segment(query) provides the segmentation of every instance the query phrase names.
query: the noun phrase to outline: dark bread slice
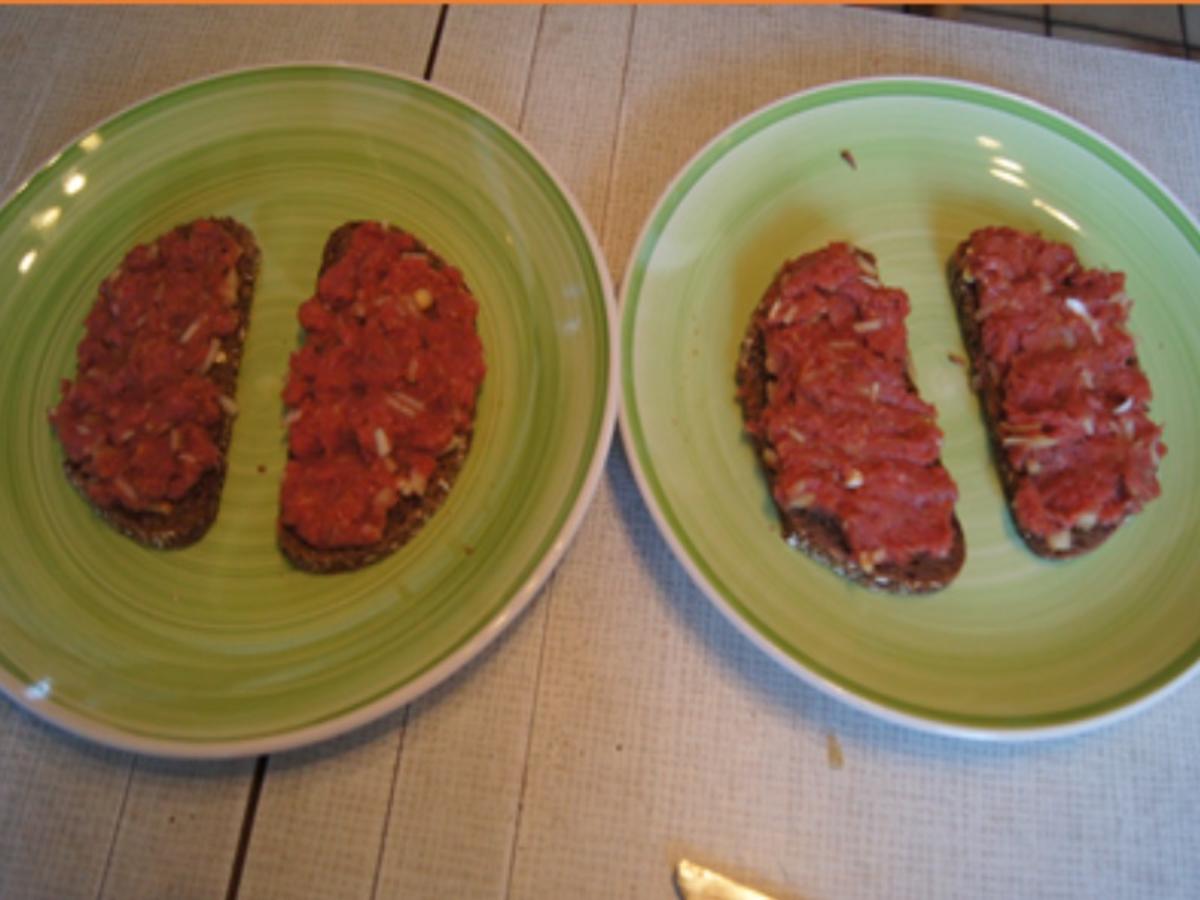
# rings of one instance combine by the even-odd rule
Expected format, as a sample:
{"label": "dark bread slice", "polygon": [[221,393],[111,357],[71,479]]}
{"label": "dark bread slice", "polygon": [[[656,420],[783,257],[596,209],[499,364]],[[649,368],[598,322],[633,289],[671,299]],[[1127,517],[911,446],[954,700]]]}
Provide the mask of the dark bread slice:
{"label": "dark bread slice", "polygon": [[[772,498],[780,517],[782,534],[788,543],[852,581],[867,587],[899,594],[921,594],[934,592],[947,586],[956,576],[965,562],[966,551],[964,534],[957,516],[953,517],[954,543],[951,553],[945,558],[929,556],[918,557],[905,565],[884,562],[868,573],[852,553],[842,527],[833,516],[820,512],[787,509],[775,499],[774,484],[778,460],[770,443],[751,432],[750,436],[768,482]],[[746,421],[757,420],[766,406],[769,382],[774,380],[766,368],[765,327],[773,292],[773,284],[753,313],[747,333],[741,344],[736,373],[739,398]],[[857,248],[855,254],[873,261],[873,256]],[[916,387],[906,372],[908,387],[916,395]]]}
{"label": "dark bread slice", "polygon": [[[208,531],[217,518],[227,466],[227,455],[236,414],[223,410],[221,421],[209,432],[221,455],[219,466],[204,473],[185,496],[172,504],[170,512],[132,511],[120,506],[102,507],[93,502],[86,490],[89,477],[83,466],[66,459],[63,464],[66,476],[100,517],[121,533],[147,546],[157,549],[181,548],[196,542]],[[240,367],[261,255],[253,233],[231,217],[207,219],[220,226],[239,243],[242,253],[236,265],[237,276],[236,307],[241,314],[242,323],[238,331],[221,341],[222,353],[209,369],[209,377],[227,397],[235,398]],[[191,229],[193,222],[180,226],[177,230]]]}
{"label": "dark bread slice", "polygon": [[[278,528],[278,544],[285,557],[297,568],[314,574],[329,574],[356,570],[378,561],[391,554],[408,542],[443,503],[464,464],[474,434],[473,428],[460,432],[454,449],[438,458],[437,467],[428,480],[425,492],[419,496],[402,496],[390,511],[382,539],[372,545],[326,549],[313,546],[291,528],[280,521]],[[348,222],[332,232],[324,247],[318,278],[338,261],[347,249],[355,229],[364,222]],[[433,268],[442,268],[447,264],[425,245],[410,234],[415,246],[414,252],[426,254]],[[400,234],[401,230],[389,225],[389,230]]]}
{"label": "dark bread slice", "polygon": [[1032,552],[1041,557],[1063,559],[1080,555],[1098,547],[1117,530],[1118,525],[1098,525],[1088,529],[1072,528],[1070,548],[1064,550],[1052,548],[1046,539],[1023,528],[1013,511],[1020,474],[1009,465],[1002,445],[999,424],[1001,420],[1002,398],[1001,386],[985,362],[981,327],[977,315],[979,304],[976,282],[970,277],[965,257],[969,239],[958,246],[948,262],[948,278],[952,297],[969,362],[971,382],[981,401],[981,409],[995,466],[999,474],[1014,527]]}

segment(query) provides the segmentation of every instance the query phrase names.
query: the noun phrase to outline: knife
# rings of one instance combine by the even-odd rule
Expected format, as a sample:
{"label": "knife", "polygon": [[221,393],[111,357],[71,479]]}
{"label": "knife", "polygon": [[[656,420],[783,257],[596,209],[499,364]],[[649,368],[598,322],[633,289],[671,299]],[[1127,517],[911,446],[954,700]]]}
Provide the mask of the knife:
{"label": "knife", "polygon": [[687,859],[681,859],[675,868],[675,881],[683,900],[774,900],[770,896],[741,884]]}

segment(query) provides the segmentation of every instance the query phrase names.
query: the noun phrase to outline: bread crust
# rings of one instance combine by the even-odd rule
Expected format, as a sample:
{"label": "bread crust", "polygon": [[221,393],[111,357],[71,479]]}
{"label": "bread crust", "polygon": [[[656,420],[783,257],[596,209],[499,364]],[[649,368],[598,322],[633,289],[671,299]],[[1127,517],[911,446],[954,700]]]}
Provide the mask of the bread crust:
{"label": "bread crust", "polygon": [[[131,511],[120,506],[103,507],[95,503],[88,494],[89,475],[81,464],[65,459],[63,465],[66,477],[99,516],[119,532],[146,546],[157,549],[177,549],[196,543],[210,528],[218,515],[227,468],[227,456],[236,415],[223,410],[220,422],[209,431],[220,454],[219,465],[203,474],[183,498],[171,504],[171,512]],[[248,228],[231,217],[196,220],[174,230],[188,230],[200,221],[208,221],[218,225],[237,241],[242,251],[236,266],[237,276],[236,307],[241,315],[241,325],[237,331],[220,342],[225,361],[214,362],[207,374],[224,395],[235,399],[244,346],[259,268],[261,254],[254,235]]]}
{"label": "bread crust", "polygon": [[297,568],[313,574],[330,574],[357,570],[387,557],[412,539],[445,500],[465,461],[470,442],[470,432],[464,434],[462,447],[439,458],[437,468],[430,478],[426,491],[418,497],[402,497],[390,511],[383,537],[380,541],[370,545],[329,549],[317,548],[307,542],[291,528],[280,522],[278,529],[278,542],[281,552]]}
{"label": "bread crust", "polygon": [[969,239],[958,246],[948,262],[947,273],[952,298],[969,361],[971,382],[980,400],[982,418],[989,437],[990,452],[1001,481],[1013,526],[1031,551],[1042,558],[1064,559],[1081,555],[1101,545],[1116,531],[1119,525],[1099,525],[1085,529],[1077,527],[1071,529],[1069,549],[1054,549],[1046,539],[1023,528],[1015,513],[1014,505],[1017,491],[1020,485],[1018,472],[1009,464],[1001,442],[1000,428],[1003,393],[1000,385],[985,362],[981,327],[977,318],[979,299],[976,283],[970,278],[966,260]]}
{"label": "bread crust", "polygon": [[[831,514],[786,508],[775,499],[774,484],[777,473],[775,453],[769,443],[751,430],[749,434],[768,482],[772,498],[780,517],[782,534],[788,543],[855,583],[871,588],[897,594],[923,594],[937,591],[948,585],[963,567],[966,555],[965,537],[957,516],[953,518],[954,543],[950,554],[944,558],[921,556],[904,565],[886,562],[875,566],[872,571],[866,571],[852,553],[841,524]],[[766,367],[765,326],[775,287],[774,282],[756,308],[740,348],[736,373],[739,399],[746,422],[757,420],[766,406],[768,385],[773,379]],[[856,255],[874,260],[870,254],[855,247]],[[908,389],[916,395],[916,385],[908,378]]]}
{"label": "bread crust", "polygon": [[[297,568],[313,574],[330,574],[357,570],[387,557],[410,541],[445,501],[464,464],[471,445],[474,428],[470,427],[457,433],[452,449],[438,458],[437,467],[428,480],[426,489],[420,496],[402,496],[389,512],[382,539],[370,545],[329,549],[313,546],[280,519],[277,531],[278,545],[284,556]],[[355,229],[367,223],[356,221],[344,224],[331,233],[323,250],[318,279],[345,254]],[[419,240],[409,234],[415,245],[413,252],[425,253],[434,269],[441,269],[447,264]],[[388,225],[389,231],[399,234],[404,230]]]}

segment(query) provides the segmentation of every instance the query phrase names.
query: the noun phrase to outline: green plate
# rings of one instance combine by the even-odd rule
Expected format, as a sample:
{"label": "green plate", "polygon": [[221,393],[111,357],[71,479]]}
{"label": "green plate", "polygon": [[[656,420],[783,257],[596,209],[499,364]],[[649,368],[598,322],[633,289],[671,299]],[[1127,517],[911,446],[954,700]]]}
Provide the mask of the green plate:
{"label": "green plate", "polygon": [[[1096,133],[1041,106],[1008,94],[961,82],[904,78],[845,82],[787,98],[733,125],[699,153],[669,187],[645,226],[622,285],[622,432],[638,482],[666,538],[692,577],[741,630],[783,664],[833,695],[892,720],[938,732],[985,738],[1031,738],[1069,733],[1126,715],[1195,674],[1200,651],[1200,488],[1195,462],[1200,454],[1200,306],[1200,229],[1155,178]],[[919,389],[937,408],[946,439],[942,458],[961,488],[957,512],[967,535],[967,563],[952,587],[932,596],[908,599],[857,588],[786,545],[734,400],[734,362],[751,313],[782,261],[835,239],[847,239],[876,253],[883,282],[905,288],[913,304],[908,329]],[[1164,424],[1169,452],[1159,472],[1164,494],[1095,553],[1065,563],[1046,562],[1027,552],[1010,523],[974,396],[962,367],[947,356],[964,353],[943,271],[952,250],[973,228],[1004,223],[1074,243],[1085,262],[1126,271],[1139,352],[1155,391],[1152,416]]]}
{"label": "green plate", "polygon": [[[0,688],[17,702],[76,733],[125,748],[168,755],[223,756],[265,752],[329,737],[406,703],[466,663],[519,614],[563,554],[597,485],[614,425],[617,392],[615,325],[609,278],[596,242],[566,190],[518,137],[473,106],[427,85],[376,72],[336,67],[284,67],[229,74],[174,90],[118,115],[64,149],[0,208],[0,536]],[[447,502],[412,542],[387,560],[355,574],[317,577],[291,570],[275,547],[274,528],[285,449],[280,392],[299,333],[295,309],[312,293],[324,239],[341,222],[382,219],[411,230],[462,271],[481,305],[479,327],[488,365],[471,454]],[[45,419],[63,378],[74,373],[74,350],[98,285],[131,247],[192,218],[233,215],[255,231],[264,256],[237,398],[240,406],[219,519],[199,545],[180,551],[149,551],[118,535],[94,516],[60,473],[61,452]]]}

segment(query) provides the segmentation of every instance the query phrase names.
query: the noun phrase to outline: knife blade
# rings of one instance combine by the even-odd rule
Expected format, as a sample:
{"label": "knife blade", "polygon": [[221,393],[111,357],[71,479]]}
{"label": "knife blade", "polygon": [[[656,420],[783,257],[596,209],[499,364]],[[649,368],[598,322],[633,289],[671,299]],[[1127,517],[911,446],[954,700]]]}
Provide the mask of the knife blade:
{"label": "knife blade", "polygon": [[676,884],[684,900],[774,900],[770,896],[748,887],[687,859],[681,859],[677,864],[675,872]]}

